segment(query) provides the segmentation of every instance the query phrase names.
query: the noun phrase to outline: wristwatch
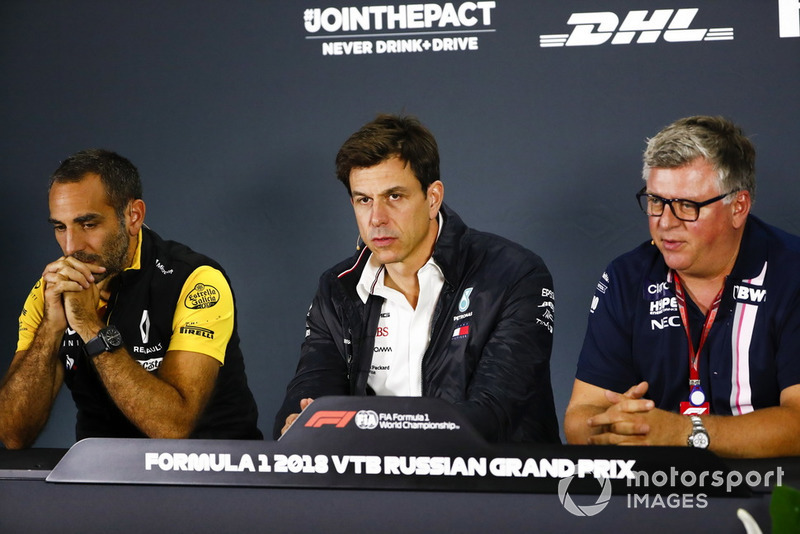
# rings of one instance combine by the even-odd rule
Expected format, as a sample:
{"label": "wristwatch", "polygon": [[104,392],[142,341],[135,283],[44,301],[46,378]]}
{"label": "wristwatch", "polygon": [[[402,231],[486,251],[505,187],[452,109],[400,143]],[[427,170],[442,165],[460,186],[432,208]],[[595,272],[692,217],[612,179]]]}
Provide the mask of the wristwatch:
{"label": "wristwatch", "polygon": [[688,439],[688,446],[698,448],[705,449],[709,447],[710,441],[708,434],[704,426],[701,417],[692,415],[690,418],[692,422],[692,432]]}
{"label": "wristwatch", "polygon": [[89,357],[93,358],[104,352],[110,352],[119,348],[123,345],[122,336],[115,326],[110,325],[101,329],[97,336],[85,343],[84,350]]}

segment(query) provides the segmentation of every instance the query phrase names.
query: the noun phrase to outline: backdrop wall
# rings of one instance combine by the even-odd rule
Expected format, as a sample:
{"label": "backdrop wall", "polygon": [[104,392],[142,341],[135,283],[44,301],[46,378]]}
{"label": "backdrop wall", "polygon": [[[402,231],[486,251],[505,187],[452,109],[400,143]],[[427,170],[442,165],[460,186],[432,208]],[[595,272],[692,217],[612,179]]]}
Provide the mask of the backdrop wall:
{"label": "backdrop wall", "polygon": [[[646,220],[635,204],[645,139],[680,116],[720,113],[737,121],[756,143],[759,187],[753,213],[794,233],[800,233],[798,99],[800,92],[800,2],[796,0],[507,0],[405,4],[394,1],[334,3],[256,0],[91,1],[5,0],[0,6],[0,175],[5,193],[0,218],[5,298],[0,310],[0,368],[5,371],[14,352],[21,303],[46,264],[61,255],[47,222],[46,179],[62,159],[83,148],[104,147],[120,152],[138,165],[144,185],[148,225],[165,237],[181,241],[223,263],[238,298],[240,330],[250,383],[259,404],[261,429],[268,433],[298,358],[305,316],[321,271],[353,252],[357,231],[345,190],[334,178],[333,158],[346,137],[381,111],[416,114],[439,139],[446,201],[472,226],[506,236],[541,254],[555,276],[556,320],[552,375],[560,421],[567,403],[594,285],[609,260],[648,239]],[[65,389],[37,446],[66,447],[74,441],[74,406]]]}

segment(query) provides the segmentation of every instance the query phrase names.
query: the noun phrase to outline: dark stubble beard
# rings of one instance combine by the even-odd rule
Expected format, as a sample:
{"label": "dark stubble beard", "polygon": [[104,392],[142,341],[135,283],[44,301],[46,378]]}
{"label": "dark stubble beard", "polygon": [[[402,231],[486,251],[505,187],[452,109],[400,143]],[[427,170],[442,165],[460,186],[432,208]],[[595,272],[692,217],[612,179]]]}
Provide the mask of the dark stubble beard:
{"label": "dark stubble beard", "polygon": [[72,256],[83,263],[92,263],[106,267],[105,273],[94,273],[95,283],[97,283],[121,272],[127,267],[129,239],[124,223],[121,223],[119,227],[118,232],[108,237],[103,244],[101,255],[89,254],[82,251],[77,251]]}

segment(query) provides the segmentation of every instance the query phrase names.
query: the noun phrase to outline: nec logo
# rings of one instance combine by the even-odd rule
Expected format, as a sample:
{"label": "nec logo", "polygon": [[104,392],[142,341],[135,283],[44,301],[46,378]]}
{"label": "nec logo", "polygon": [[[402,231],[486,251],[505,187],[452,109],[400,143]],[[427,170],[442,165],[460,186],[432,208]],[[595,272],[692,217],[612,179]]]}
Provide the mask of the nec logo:
{"label": "nec logo", "polygon": [[733,288],[733,294],[734,298],[737,302],[752,303],[754,304],[764,302],[766,299],[766,289],[747,286],[735,285]]}
{"label": "nec logo", "polygon": [[669,317],[663,317],[659,319],[651,319],[651,330],[659,329],[660,330],[671,327],[681,327],[680,316],[671,316]]}
{"label": "nec logo", "polygon": [[338,428],[342,428],[346,426],[355,415],[357,411],[319,411],[312,415],[312,417],[306,422],[305,427],[309,427],[318,428],[327,425],[333,425]]}
{"label": "nec logo", "polygon": [[638,33],[637,44],[656,43],[662,34],[665,42],[686,42],[728,40],[734,40],[734,28],[703,28],[693,29],[689,28],[699,8],[683,8],[681,9],[657,9],[648,17],[649,10],[637,10],[628,12],[620,26],[618,15],[612,12],[572,13],[566,24],[575,26],[570,34],[560,34],[540,35],[540,47],[552,47],[595,46],[604,44],[610,40],[613,45],[631,44]]}

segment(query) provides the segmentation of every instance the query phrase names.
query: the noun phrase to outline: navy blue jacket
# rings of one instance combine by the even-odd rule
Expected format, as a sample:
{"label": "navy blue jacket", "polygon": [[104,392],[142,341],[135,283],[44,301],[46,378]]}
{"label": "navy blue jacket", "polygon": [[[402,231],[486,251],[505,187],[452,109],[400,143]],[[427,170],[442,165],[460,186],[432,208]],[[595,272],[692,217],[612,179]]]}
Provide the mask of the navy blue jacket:
{"label": "navy blue jacket", "polygon": [[[433,253],[434,261],[441,267],[445,280],[433,314],[431,338],[423,359],[422,396],[441,398],[455,404],[484,437],[491,441],[536,442],[560,442],[551,385],[549,360],[552,346],[553,293],[552,278],[541,258],[522,247],[498,236],[469,229],[454,212],[442,206],[444,222]],[[284,403],[276,417],[273,436],[278,437],[288,414],[299,412],[299,399],[327,395],[373,395],[367,384],[378,322],[383,299],[372,294],[364,304],[357,294],[356,287],[371,252],[366,249],[362,252],[337,265],[323,274],[307,318],[307,329],[296,374],[288,386]]]}

